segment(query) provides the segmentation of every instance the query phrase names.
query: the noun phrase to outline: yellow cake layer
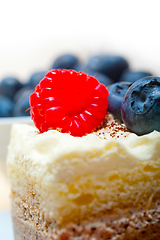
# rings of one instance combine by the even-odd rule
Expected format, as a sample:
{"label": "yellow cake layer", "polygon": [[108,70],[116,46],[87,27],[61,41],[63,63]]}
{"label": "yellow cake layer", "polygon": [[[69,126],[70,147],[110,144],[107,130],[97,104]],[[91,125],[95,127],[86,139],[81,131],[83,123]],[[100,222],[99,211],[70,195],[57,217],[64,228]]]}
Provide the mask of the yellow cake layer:
{"label": "yellow cake layer", "polygon": [[8,151],[7,163],[9,179],[11,183],[12,191],[18,193],[25,200],[31,193],[40,203],[40,207],[47,217],[60,223],[69,220],[86,218],[90,216],[97,215],[107,211],[112,211],[119,208],[123,208],[143,206],[148,206],[152,201],[156,201],[160,196],[160,155],[159,151],[160,143],[160,132],[155,131],[149,134],[140,137],[131,133],[125,136],[121,136],[116,139],[111,136],[112,135],[105,131],[105,138],[100,138],[98,134],[92,133],[82,137],[76,137],[53,130],[40,134],[36,128],[32,126],[21,124],[16,124],[12,126],[10,143]]}

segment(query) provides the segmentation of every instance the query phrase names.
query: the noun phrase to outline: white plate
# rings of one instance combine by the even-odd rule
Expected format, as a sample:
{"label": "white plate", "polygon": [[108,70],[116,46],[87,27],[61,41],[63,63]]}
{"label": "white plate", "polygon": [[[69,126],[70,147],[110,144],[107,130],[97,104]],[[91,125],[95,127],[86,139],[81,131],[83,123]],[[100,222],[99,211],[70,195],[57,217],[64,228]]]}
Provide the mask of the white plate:
{"label": "white plate", "polygon": [[0,240],[14,240],[13,229],[12,224],[11,213],[9,212],[4,212],[0,213]]}

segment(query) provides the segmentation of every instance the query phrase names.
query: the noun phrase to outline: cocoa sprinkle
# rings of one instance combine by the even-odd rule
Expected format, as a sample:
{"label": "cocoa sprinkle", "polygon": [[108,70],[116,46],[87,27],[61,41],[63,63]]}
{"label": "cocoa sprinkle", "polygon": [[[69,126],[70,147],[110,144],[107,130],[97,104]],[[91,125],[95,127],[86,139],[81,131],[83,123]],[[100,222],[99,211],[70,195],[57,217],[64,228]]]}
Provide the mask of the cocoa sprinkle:
{"label": "cocoa sprinkle", "polygon": [[109,136],[113,138],[117,138],[116,139],[121,137],[127,137],[130,133],[130,132],[125,125],[114,118],[112,114],[108,113],[107,113],[105,118],[104,120],[99,127],[96,128],[92,133],[98,136],[103,139],[107,139],[108,135]]}

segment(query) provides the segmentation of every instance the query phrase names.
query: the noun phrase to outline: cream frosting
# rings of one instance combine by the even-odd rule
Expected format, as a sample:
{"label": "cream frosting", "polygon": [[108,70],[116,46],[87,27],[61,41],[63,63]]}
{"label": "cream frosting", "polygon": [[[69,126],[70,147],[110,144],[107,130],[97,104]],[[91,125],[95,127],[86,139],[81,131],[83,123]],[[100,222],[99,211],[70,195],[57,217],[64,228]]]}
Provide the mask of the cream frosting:
{"label": "cream frosting", "polygon": [[111,116],[107,116],[107,125],[94,132],[82,137],[76,137],[53,130],[40,134],[34,126],[22,124],[13,124],[11,132],[11,138],[8,151],[7,163],[9,179],[10,179],[12,190],[17,193],[23,198],[27,198],[28,194],[32,193],[37,198],[44,213],[50,218],[59,222],[69,220],[82,218],[108,210],[111,211],[114,209],[147,204],[148,199],[154,198],[155,194],[160,191],[160,156],[159,152],[160,140],[160,132],[155,131],[142,137],[127,131],[124,126],[114,121]]}

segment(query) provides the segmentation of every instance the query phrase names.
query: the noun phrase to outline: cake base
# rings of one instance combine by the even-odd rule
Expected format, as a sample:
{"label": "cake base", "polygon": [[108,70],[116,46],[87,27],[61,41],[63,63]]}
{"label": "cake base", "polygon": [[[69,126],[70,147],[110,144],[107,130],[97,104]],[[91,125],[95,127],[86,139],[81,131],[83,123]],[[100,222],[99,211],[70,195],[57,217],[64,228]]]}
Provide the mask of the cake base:
{"label": "cake base", "polygon": [[101,240],[105,239],[118,240],[160,240],[160,202],[157,202],[154,207],[146,209],[146,208],[120,210],[116,213],[108,213],[100,217],[96,217],[88,220],[84,220],[77,223],[68,223],[63,226],[59,226],[55,221],[51,221],[45,217],[44,213],[41,212],[39,208],[39,203],[34,204],[34,197],[32,203],[27,202],[23,200],[14,193],[12,196],[12,212],[14,231],[15,240],[72,240],[79,240],[77,239],[86,240]]}

